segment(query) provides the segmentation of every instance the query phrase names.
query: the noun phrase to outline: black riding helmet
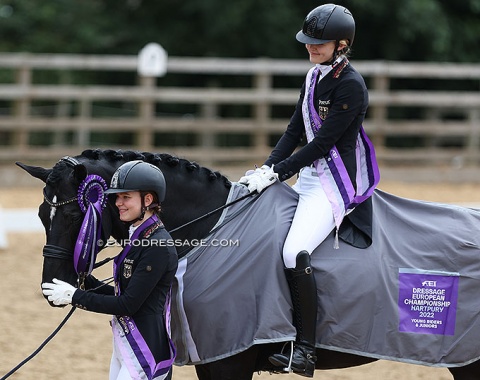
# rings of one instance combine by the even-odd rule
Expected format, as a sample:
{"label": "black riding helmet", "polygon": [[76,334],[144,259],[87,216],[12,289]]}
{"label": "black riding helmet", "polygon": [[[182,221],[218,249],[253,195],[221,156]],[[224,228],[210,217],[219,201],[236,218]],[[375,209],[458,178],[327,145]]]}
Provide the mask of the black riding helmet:
{"label": "black riding helmet", "polygon": [[164,176],[161,170],[157,167],[149,163],[144,162],[140,160],[126,162],[116,170],[112,178],[110,188],[105,193],[109,194],[132,191],[152,191],[156,193],[159,202],[162,202],[165,198],[166,188],[166,184]]}
{"label": "black riding helmet", "polygon": [[350,11],[342,6],[331,4],[324,4],[312,10],[306,17],[303,24],[303,28],[296,35],[296,39],[300,42],[306,44],[323,44],[330,41],[348,40],[348,45],[352,46],[355,34],[355,21]]}

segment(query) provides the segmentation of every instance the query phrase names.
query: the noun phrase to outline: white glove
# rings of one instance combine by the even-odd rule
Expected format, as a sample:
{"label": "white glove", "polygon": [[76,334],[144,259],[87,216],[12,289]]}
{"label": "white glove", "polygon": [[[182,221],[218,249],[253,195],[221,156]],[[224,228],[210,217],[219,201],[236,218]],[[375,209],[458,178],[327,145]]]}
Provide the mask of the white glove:
{"label": "white glove", "polygon": [[258,168],[258,167],[254,170],[248,170],[243,177],[240,178],[238,182],[244,184],[248,185],[252,175],[261,173],[265,173],[265,172],[270,170],[270,167],[266,165],[261,166],[263,167]]}
{"label": "white glove", "polygon": [[252,175],[257,171],[255,170],[259,170],[259,168],[258,168],[254,170],[248,170],[245,174],[245,175],[240,178],[238,182],[244,184],[248,184],[249,178]]}
{"label": "white glove", "polygon": [[48,297],[48,301],[52,302],[55,306],[71,304],[73,295],[76,290],[76,288],[66,282],[54,278],[52,283],[42,283],[43,294]]}
{"label": "white glove", "polygon": [[278,179],[278,174],[273,171],[273,165],[271,168],[265,165],[260,168],[256,169],[254,173],[250,176],[246,177],[248,180],[246,184],[250,192],[256,191],[259,193],[263,191],[267,187],[275,183]]}

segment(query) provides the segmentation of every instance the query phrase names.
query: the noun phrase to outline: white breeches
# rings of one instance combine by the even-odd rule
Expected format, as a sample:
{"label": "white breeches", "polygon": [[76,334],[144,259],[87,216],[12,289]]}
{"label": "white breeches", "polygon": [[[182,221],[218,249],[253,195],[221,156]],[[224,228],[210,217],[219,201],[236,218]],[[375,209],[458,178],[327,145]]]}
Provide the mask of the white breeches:
{"label": "white breeches", "polygon": [[306,167],[301,170],[298,180],[292,187],[299,195],[299,199],[292,223],[283,247],[283,257],[284,263],[287,268],[294,268],[296,265],[296,256],[300,251],[306,250],[310,255],[316,247],[322,243],[335,227],[335,224],[331,205],[324,191],[319,179],[315,168],[310,167]]}
{"label": "white breeches", "polygon": [[119,352],[115,342],[113,342],[113,350],[111,359],[110,366],[109,380],[133,380]]}

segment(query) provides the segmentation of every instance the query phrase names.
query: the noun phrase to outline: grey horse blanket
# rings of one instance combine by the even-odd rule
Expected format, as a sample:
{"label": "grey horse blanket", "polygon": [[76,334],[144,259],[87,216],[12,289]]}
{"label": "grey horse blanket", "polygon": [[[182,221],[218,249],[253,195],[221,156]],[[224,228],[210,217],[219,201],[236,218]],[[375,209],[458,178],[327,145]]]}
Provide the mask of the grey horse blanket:
{"label": "grey horse blanket", "polygon": [[[318,288],[317,347],[371,357],[434,366],[463,366],[480,358],[480,236],[480,210],[401,198],[376,189],[373,196],[374,218],[373,245],[366,249],[358,249],[340,241],[340,249],[333,249],[334,239],[333,233],[311,255]],[[249,198],[225,209],[213,233],[203,240],[179,262],[172,304],[172,333],[178,351],[176,364],[203,364],[236,354],[256,344],[290,341],[295,339],[289,290],[283,270],[282,247],[296,207],[297,195],[287,184],[278,183],[269,188],[254,202]],[[234,184],[227,202],[246,194],[245,186]]]}

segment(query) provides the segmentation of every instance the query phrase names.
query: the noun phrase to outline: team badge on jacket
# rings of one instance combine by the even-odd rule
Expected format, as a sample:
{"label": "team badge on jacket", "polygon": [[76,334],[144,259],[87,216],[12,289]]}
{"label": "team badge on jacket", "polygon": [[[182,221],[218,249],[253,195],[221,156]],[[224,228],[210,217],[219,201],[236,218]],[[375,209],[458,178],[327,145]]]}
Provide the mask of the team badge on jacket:
{"label": "team badge on jacket", "polygon": [[325,120],[328,114],[328,107],[324,107],[320,106],[319,107],[318,113],[321,120]]}
{"label": "team badge on jacket", "polygon": [[319,100],[319,102],[318,113],[321,120],[324,121],[326,118],[328,114],[329,110],[330,100]]}
{"label": "team badge on jacket", "polygon": [[123,277],[126,278],[130,278],[132,275],[133,264],[133,260],[127,259],[125,259],[124,262]]}

